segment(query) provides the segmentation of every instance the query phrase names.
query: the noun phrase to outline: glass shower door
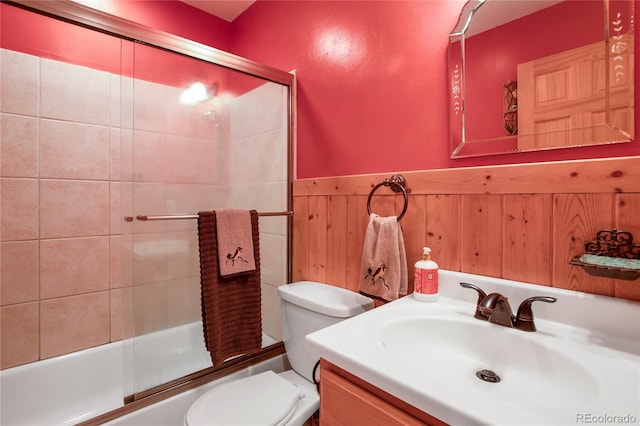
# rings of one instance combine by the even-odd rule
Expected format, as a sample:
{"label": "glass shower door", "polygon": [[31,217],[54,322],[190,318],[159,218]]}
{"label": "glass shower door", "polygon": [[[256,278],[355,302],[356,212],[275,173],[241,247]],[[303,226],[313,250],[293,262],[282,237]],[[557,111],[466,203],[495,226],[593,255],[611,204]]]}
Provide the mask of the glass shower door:
{"label": "glass shower door", "polygon": [[[122,198],[131,201],[124,207],[135,219],[130,225],[124,248],[130,254],[131,304],[125,313],[129,318],[132,338],[126,344],[131,361],[131,393],[135,395],[211,366],[211,361],[204,345],[201,315],[199,254],[196,214],[200,211],[227,208],[255,209],[261,212],[286,212],[289,208],[288,169],[288,87],[197,59],[139,43],[134,43],[131,79],[124,84],[131,96],[125,97],[132,112],[132,121],[122,140],[123,167],[128,169],[129,182],[123,183]],[[280,307],[275,289],[288,281],[288,243],[289,215],[260,217],[262,288],[263,347],[280,341]]]}

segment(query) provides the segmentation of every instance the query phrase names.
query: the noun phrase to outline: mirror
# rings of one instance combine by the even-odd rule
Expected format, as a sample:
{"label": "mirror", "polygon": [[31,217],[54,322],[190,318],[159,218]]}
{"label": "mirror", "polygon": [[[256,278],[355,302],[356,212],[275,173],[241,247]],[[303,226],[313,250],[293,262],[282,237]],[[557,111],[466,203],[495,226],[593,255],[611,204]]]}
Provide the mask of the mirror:
{"label": "mirror", "polygon": [[634,0],[469,0],[463,7],[458,21],[449,37],[449,77],[451,158],[457,158],[627,142],[634,138],[634,73],[633,62],[634,40]]}

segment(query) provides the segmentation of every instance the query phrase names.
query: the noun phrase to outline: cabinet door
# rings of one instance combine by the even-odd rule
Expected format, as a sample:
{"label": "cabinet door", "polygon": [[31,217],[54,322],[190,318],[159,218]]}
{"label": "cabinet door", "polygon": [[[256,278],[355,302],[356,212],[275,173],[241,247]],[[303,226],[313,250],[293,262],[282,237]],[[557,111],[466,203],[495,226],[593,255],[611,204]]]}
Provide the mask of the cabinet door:
{"label": "cabinet door", "polygon": [[336,374],[328,370],[323,370],[321,374],[320,401],[320,426],[337,426],[382,425],[386,426],[405,425],[424,425],[424,424],[385,401]]}

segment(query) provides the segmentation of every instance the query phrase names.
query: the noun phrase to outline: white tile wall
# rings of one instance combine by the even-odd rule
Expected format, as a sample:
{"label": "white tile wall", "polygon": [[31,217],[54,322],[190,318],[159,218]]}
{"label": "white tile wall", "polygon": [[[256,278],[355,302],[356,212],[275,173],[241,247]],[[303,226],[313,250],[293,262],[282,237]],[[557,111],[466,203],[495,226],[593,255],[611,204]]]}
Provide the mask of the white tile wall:
{"label": "white tile wall", "polygon": [[[233,99],[223,96],[196,107],[178,104],[180,88],[129,78],[66,63],[0,49],[1,94],[0,188],[2,192],[0,235],[3,253],[2,269],[3,368],[120,339],[128,333],[145,333],[199,318],[199,268],[196,221],[123,222],[123,215],[191,214],[217,208],[246,208],[261,211],[286,211],[286,116],[286,91],[277,84],[267,83]],[[280,306],[274,287],[286,283],[286,217],[260,218],[265,331],[273,337],[280,337]],[[203,115],[207,108],[213,108],[217,117],[215,122]],[[7,352],[6,347],[23,347],[25,351]]]}
{"label": "white tile wall", "polygon": [[41,117],[70,121],[88,124],[109,125],[111,120],[111,77],[109,73],[53,60],[40,59],[40,80],[41,92],[40,113]]}
{"label": "white tile wall", "polygon": [[0,52],[2,56],[0,62],[1,80],[0,88],[2,95],[2,100],[0,106],[2,112],[6,112],[31,116],[37,116],[39,108],[39,96],[40,90],[39,67],[40,62],[37,57],[3,49]]}
{"label": "white tile wall", "polygon": [[[228,204],[241,208],[254,208],[260,211],[287,211],[287,169],[285,157],[287,152],[286,135],[286,89],[274,83],[266,83],[235,99],[230,106],[230,155],[232,190]],[[286,256],[287,250],[286,231],[287,218],[283,217],[260,218],[263,294],[263,328],[268,334],[277,338],[281,338],[281,323],[280,302],[275,290],[277,286],[287,283],[287,267]]]}

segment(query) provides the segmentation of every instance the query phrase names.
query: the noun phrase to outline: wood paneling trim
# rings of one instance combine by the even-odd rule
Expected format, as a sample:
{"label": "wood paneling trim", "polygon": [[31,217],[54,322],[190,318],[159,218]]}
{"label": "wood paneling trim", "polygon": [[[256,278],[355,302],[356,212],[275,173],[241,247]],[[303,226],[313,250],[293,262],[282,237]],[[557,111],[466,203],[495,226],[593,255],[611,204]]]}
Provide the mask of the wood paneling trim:
{"label": "wood paneling trim", "polygon": [[[637,219],[640,208],[640,157],[623,158],[488,168],[478,168],[415,172],[405,176],[410,190],[408,211],[401,221],[409,271],[413,271],[413,264],[420,256],[424,245],[431,247],[433,257],[442,268],[640,301],[640,290],[637,283],[591,276],[568,262],[572,257],[584,253],[584,242],[592,240],[600,229],[615,227],[630,232],[640,240],[640,224]],[[298,181],[294,188],[294,278],[316,280],[357,291],[361,275],[361,260],[364,237],[368,222],[367,199],[371,187],[388,177],[375,174],[314,180]],[[381,187],[371,202],[372,211],[383,216],[397,215],[403,209],[403,196]],[[413,291],[413,274],[409,273],[409,292]],[[440,183],[433,176],[446,176],[448,182]]]}
{"label": "wood paneling trim", "polygon": [[533,282],[545,285],[551,285],[552,277],[552,194],[514,194],[504,196],[503,278],[516,280],[525,276]]}
{"label": "wood paneling trim", "polygon": [[503,231],[502,224],[502,200],[500,195],[463,195],[462,200],[462,232],[461,236],[462,242],[462,271],[482,275],[500,277],[502,270]]}
{"label": "wood paneling trim", "polygon": [[598,230],[612,227],[615,223],[613,206],[614,202],[614,194],[556,194],[554,198],[553,213],[553,263],[554,261],[552,286],[608,296],[614,296],[615,280],[606,278],[591,276],[580,268],[569,264],[568,260],[578,254],[584,253],[584,241],[593,240]]}
{"label": "wood paneling trim", "polygon": [[[616,221],[615,225],[617,229],[630,231],[634,234],[636,244],[640,243],[640,194],[616,194],[615,199],[614,206]],[[615,296],[621,298],[636,300],[640,300],[640,284],[639,280],[629,281],[616,280],[615,285]]]}
{"label": "wood paneling trim", "polygon": [[[613,158],[494,166],[403,172],[407,182],[407,187],[411,194],[499,194],[522,193],[601,193],[606,192],[623,193],[640,192],[640,156]],[[368,195],[372,187],[392,175],[388,173],[295,180],[293,188],[294,195]],[[376,194],[385,192],[382,187]]]}
{"label": "wood paneling trim", "polygon": [[361,277],[361,264],[363,252],[365,234],[369,219],[366,208],[367,196],[353,196],[347,198],[347,238],[346,240],[347,248],[346,283],[341,286],[354,291],[359,291],[359,285]]}
{"label": "wood paneling trim", "polygon": [[293,265],[292,278],[294,282],[307,279],[309,270],[309,221],[310,217],[308,197],[295,197],[293,200],[293,210],[294,208],[292,237],[293,243],[292,251]]}
{"label": "wood paneling trim", "polygon": [[323,282],[327,283],[327,272],[326,268],[328,255],[327,250],[327,227],[328,219],[327,215],[328,201],[328,197],[316,196],[311,196],[308,201],[309,205],[309,211],[308,238],[310,250],[314,255],[309,257],[309,279],[313,281]]}
{"label": "wood paneling trim", "polygon": [[327,253],[326,282],[330,284],[342,287],[346,285],[347,281],[346,277],[347,273],[347,196],[330,196],[328,199],[327,222]]}

